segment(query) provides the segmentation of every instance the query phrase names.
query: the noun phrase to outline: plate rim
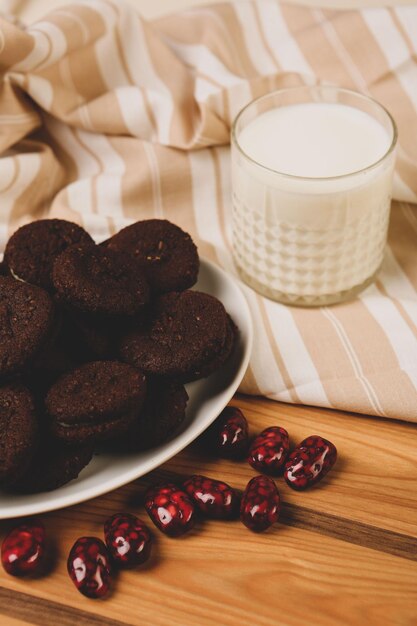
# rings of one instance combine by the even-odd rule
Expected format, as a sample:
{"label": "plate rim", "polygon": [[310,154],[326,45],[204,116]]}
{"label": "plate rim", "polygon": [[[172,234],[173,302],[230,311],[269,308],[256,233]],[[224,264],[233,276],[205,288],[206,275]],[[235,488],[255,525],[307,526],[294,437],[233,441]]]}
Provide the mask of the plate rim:
{"label": "plate rim", "polygon": [[[29,504],[17,504],[15,510],[3,511],[0,502],[0,520],[4,520],[42,514],[80,504],[104,495],[134,481],[165,463],[181,452],[199,436],[213,423],[217,416],[215,415],[211,421],[205,425],[195,434],[191,433],[183,439],[173,453],[154,463],[151,461],[146,464],[145,470],[138,471],[133,468],[99,485],[88,487],[80,497],[77,493],[52,497],[52,501],[48,501],[48,497],[61,489],[44,492],[46,501]],[[247,332],[243,346],[243,352],[241,361],[232,381],[224,391],[223,408],[228,404],[236,392],[245,374],[249,364],[253,343],[253,322],[249,304],[240,284],[240,280],[215,263],[204,257],[200,257],[200,265],[205,265],[211,273],[220,274],[222,281],[234,286],[240,294],[246,320]],[[11,499],[14,494],[10,494]]]}

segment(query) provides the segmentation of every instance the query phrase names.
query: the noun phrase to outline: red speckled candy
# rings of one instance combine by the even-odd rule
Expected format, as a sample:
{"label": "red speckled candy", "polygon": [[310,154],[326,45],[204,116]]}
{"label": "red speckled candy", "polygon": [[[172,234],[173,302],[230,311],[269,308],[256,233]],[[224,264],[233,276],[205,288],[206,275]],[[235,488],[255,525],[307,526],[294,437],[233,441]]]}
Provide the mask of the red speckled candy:
{"label": "red speckled candy", "polygon": [[40,522],[19,525],[4,538],[1,548],[1,558],[3,567],[8,574],[15,576],[25,576],[39,572],[43,564],[43,560],[45,551],[45,529]]}
{"label": "red speckled candy", "polygon": [[243,412],[239,408],[229,406],[224,409],[208,431],[208,435],[210,446],[219,456],[236,459],[243,458],[247,452],[249,443],[248,424]]}
{"label": "red speckled candy", "polygon": [[132,567],[144,563],[150,556],[152,540],[150,532],[144,522],[143,522],[133,515],[129,514],[115,514],[106,521],[104,526],[105,540],[113,561],[116,564],[120,567]]}
{"label": "red speckled candy", "polygon": [[272,475],[279,475],[282,471],[289,452],[289,438],[288,433],[284,428],[278,427],[269,427],[264,430],[255,438],[250,447],[247,459],[248,463],[256,470],[260,472]]}
{"label": "red speckled candy", "polygon": [[208,517],[216,519],[231,519],[236,517],[239,509],[239,497],[232,487],[223,482],[200,475],[192,475],[184,484],[184,489],[201,512]]}
{"label": "red speckled candy", "polygon": [[273,480],[264,476],[257,476],[250,480],[242,496],[240,511],[240,518],[244,525],[254,532],[261,532],[267,529],[278,520],[280,508],[280,495]]}
{"label": "red speckled candy", "polygon": [[159,530],[172,537],[177,537],[182,535],[192,529],[195,521],[194,510],[194,506],[189,497],[186,493],[173,484],[169,483],[152,487],[145,493],[145,507],[152,521]]}
{"label": "red speckled candy", "polygon": [[99,538],[93,537],[80,537],[74,544],[70,552],[67,563],[68,573],[77,589],[84,595],[89,598],[95,599],[104,597],[108,594],[112,581],[112,575],[110,561],[110,556],[106,546]]}
{"label": "red speckled candy", "polygon": [[289,486],[296,490],[303,490],[317,483],[330,471],[337,459],[337,451],[335,446],[329,441],[317,435],[312,435],[303,440],[290,455],[285,466],[284,477]]}

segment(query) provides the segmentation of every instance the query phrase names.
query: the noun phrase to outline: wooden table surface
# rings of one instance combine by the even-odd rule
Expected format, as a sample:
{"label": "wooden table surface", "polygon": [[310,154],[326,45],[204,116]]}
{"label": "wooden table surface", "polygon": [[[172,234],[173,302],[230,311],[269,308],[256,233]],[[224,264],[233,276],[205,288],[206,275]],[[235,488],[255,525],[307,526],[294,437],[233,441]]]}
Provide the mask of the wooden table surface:
{"label": "wooden table surface", "polygon": [[[198,441],[156,471],[118,490],[88,502],[42,516],[49,534],[57,546],[56,564],[48,576],[30,582],[0,574],[0,626],[31,624],[54,626],[117,626],[123,624],[147,626],[265,626],[338,625],[417,626],[417,478],[416,425],[312,408],[286,405],[255,398],[237,397],[233,402],[245,411],[253,433],[267,426],[279,424],[288,429],[293,443],[314,432],[329,438],[338,448],[339,458],[335,468],[319,486],[306,493],[293,492],[280,477],[276,480],[284,503],[280,522],[267,532],[259,535],[250,532],[239,522],[205,521],[183,539],[170,539],[155,530],[155,546],[150,562],[139,569],[120,573],[111,597],[103,601],[88,600],[77,592],[66,572],[66,558],[73,541],[81,535],[101,535],[104,519],[117,511],[131,511],[147,519],[140,500],[143,489],[152,482],[200,473],[222,479],[241,489],[255,473],[247,464],[209,458]],[[0,533],[2,538],[10,523],[2,522]]]}

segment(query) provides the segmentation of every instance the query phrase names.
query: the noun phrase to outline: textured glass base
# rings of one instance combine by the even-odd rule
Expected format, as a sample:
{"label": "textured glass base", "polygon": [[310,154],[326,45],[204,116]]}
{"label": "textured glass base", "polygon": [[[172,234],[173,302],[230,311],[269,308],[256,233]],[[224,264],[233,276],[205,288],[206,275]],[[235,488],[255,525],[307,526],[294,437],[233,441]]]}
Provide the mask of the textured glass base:
{"label": "textured glass base", "polygon": [[285,293],[273,289],[261,283],[247,273],[243,268],[238,265],[238,271],[243,281],[249,286],[262,295],[272,300],[288,305],[307,308],[331,305],[340,303],[349,300],[353,298],[367,287],[374,281],[376,276],[379,271],[379,267],[372,275],[363,282],[346,290],[335,293],[318,295],[304,295]]}

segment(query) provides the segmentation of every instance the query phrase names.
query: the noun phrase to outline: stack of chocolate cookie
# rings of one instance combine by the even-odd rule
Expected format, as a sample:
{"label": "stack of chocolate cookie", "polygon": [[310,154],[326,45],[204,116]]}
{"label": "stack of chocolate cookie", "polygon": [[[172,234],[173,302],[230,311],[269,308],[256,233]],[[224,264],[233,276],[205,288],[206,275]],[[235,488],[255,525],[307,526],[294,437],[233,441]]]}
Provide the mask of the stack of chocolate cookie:
{"label": "stack of chocolate cookie", "polygon": [[0,485],[10,491],[30,493],[54,489],[73,479],[90,460],[97,444],[135,451],[155,447],[170,437],[184,419],[188,396],[183,384],[209,375],[223,365],[233,350],[237,329],[220,302],[208,294],[189,290],[197,282],[199,263],[197,249],[189,235],[167,220],[148,220],[134,223],[98,246],[80,226],[63,220],[52,219],[34,222],[19,229],[8,241],[0,271]]}

